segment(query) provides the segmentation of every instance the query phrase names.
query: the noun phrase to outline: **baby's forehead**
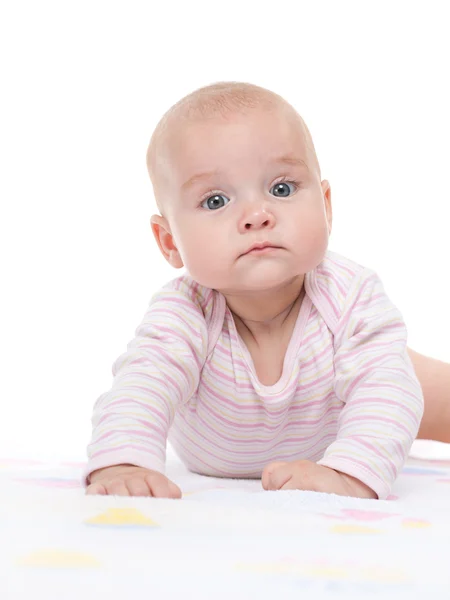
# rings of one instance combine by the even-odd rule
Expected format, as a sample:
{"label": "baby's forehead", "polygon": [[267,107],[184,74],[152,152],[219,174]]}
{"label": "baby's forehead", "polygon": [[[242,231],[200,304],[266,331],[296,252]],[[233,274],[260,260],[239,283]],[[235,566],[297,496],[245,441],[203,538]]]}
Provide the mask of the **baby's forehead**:
{"label": "baby's forehead", "polygon": [[253,145],[260,144],[257,150],[261,156],[273,154],[273,147],[279,147],[281,152],[289,153],[289,148],[299,153],[307,154],[310,135],[302,119],[295,111],[288,110],[282,109],[254,109],[236,112],[225,116],[219,115],[192,118],[187,118],[183,115],[173,119],[166,124],[165,130],[159,141],[159,156],[165,156],[166,161],[173,161],[188,154],[195,146],[195,151],[209,153],[214,146],[230,147],[246,143],[250,137],[253,141]]}

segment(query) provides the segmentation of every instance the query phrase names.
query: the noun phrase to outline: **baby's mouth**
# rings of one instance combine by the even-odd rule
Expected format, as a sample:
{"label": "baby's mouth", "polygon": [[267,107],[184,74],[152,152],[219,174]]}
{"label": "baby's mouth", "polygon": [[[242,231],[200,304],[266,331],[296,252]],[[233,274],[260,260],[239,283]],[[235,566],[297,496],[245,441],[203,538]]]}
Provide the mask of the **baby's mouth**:
{"label": "baby's mouth", "polygon": [[280,249],[280,247],[272,244],[268,242],[264,242],[260,243],[256,243],[251,246],[248,250],[240,256],[253,255],[261,255],[270,253]]}

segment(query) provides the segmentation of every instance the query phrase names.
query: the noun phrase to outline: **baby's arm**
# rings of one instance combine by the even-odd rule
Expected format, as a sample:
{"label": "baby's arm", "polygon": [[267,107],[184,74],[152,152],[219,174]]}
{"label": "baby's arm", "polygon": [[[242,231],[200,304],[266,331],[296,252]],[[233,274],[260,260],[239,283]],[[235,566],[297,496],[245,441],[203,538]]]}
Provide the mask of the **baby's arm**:
{"label": "baby's arm", "polygon": [[[141,479],[138,487],[142,490],[142,484],[147,486],[150,493],[154,491],[149,479],[161,490],[160,483],[164,477],[166,444],[168,432],[179,404],[188,401],[197,388],[202,366],[206,357],[208,336],[206,322],[201,308],[189,297],[188,290],[165,288],[154,297],[142,322],[136,331],[136,336],[128,345],[128,350],[116,360],[113,366],[114,383],[111,389],[97,400],[94,410],[92,439],[88,449],[89,462],[85,473],[86,483],[100,484],[95,487],[88,489],[89,493],[121,487],[122,491],[128,487],[130,466],[135,469],[132,479]],[[155,480],[154,473],[160,475]]]}
{"label": "baby's arm", "polygon": [[323,458],[315,464],[309,461],[295,461],[288,463],[270,463],[264,470],[262,482],[265,489],[304,489],[367,498],[385,498],[405,461],[418,430],[423,411],[423,394],[407,352],[405,326],[399,312],[388,299],[378,278],[372,271],[364,270],[356,277],[348,293],[340,320],[334,333],[335,353],[335,394],[343,402],[336,439],[327,449]]}
{"label": "baby's arm", "polygon": [[355,478],[363,483],[376,493],[379,498],[386,498],[404,463],[418,431],[423,412],[423,394],[407,351],[407,334],[403,320],[398,310],[389,300],[378,277],[372,271],[364,270],[357,276],[349,291],[335,334],[335,393],[344,404],[339,420],[339,427],[336,439],[328,448],[319,464]]}

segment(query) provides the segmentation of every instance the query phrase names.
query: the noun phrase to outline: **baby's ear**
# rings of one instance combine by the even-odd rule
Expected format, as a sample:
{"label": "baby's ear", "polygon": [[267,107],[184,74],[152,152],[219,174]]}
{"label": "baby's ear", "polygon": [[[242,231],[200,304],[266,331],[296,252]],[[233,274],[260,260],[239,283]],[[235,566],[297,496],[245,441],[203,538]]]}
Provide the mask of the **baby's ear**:
{"label": "baby's ear", "polygon": [[328,226],[328,233],[331,234],[332,224],[332,215],[331,192],[331,188],[329,182],[326,180],[322,180],[321,184],[324,200],[326,215]]}
{"label": "baby's ear", "polygon": [[164,257],[173,268],[182,268],[184,265],[175,243],[168,223],[166,218],[159,215],[152,215],[150,222],[153,233],[159,248]]}

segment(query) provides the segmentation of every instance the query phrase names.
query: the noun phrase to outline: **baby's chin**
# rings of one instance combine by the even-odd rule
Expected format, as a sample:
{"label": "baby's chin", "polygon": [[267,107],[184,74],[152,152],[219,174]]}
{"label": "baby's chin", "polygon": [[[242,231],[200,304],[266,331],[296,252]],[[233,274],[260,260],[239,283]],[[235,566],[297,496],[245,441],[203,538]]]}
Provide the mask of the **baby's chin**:
{"label": "baby's chin", "polygon": [[240,277],[236,278],[215,278],[214,285],[205,286],[217,290],[225,295],[230,294],[240,295],[251,294],[255,294],[282,289],[287,285],[298,279],[300,284],[303,283],[303,274],[297,271],[281,272],[271,272],[267,269],[265,273],[257,273],[257,268],[249,272],[245,278]]}

